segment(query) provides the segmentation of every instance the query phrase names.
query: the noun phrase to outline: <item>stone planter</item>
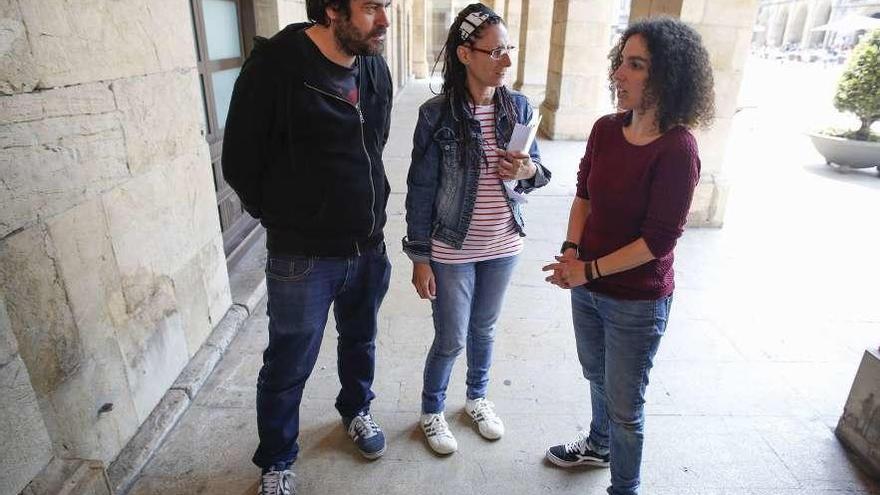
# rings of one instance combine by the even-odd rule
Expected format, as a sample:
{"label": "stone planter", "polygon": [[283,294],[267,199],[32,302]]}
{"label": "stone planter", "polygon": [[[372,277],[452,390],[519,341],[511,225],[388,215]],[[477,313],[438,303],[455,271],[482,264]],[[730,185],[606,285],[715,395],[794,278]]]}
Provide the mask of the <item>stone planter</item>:
{"label": "stone planter", "polygon": [[836,164],[843,167],[856,168],[864,168],[877,167],[880,172],[880,142],[859,141],[815,133],[809,135],[815,147],[825,158],[827,164]]}

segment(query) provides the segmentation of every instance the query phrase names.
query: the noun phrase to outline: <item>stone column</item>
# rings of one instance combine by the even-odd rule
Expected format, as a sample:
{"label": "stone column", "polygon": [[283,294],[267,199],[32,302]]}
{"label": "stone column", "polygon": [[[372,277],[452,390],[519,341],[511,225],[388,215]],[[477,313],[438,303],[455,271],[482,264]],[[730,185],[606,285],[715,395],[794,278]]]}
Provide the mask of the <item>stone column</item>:
{"label": "stone column", "polygon": [[412,32],[411,36],[412,44],[412,70],[416,79],[423,79],[428,76],[429,68],[427,58],[427,40],[429,39],[427,30],[428,24],[428,18],[425,4],[427,0],[414,0],[412,6],[412,21],[411,28]]}
{"label": "stone column", "polygon": [[722,170],[729,135],[737,107],[737,102],[744,69],[749,53],[753,24],[757,7],[757,0],[684,0],[681,18],[699,31],[709,52],[713,64],[716,98],[716,119],[711,130],[698,133],[698,137],[702,162],[702,176],[696,192],[689,219],[690,225],[719,227],[723,224],[727,195],[729,187]]}
{"label": "stone column", "polygon": [[304,0],[274,0],[278,2],[278,8],[279,29],[283,29],[286,25],[297,22],[303,22],[307,20],[305,2]]}
{"label": "stone column", "polygon": [[736,111],[739,89],[752,35],[752,26],[757,6],[757,0],[684,0],[677,1],[637,0],[632,3],[631,21],[648,13],[652,15],[666,14],[678,17],[693,27],[700,33],[709,52],[714,70],[716,101],[716,119],[711,130],[697,132],[702,164],[701,180],[697,187],[689,218],[689,225],[718,227],[722,226],[727,194],[729,187],[721,171],[733,117]]}
{"label": "stone column", "polygon": [[279,17],[279,4],[278,0],[253,0],[253,16],[255,30],[255,34],[264,37],[270,37],[279,31],[281,24]]}
{"label": "stone column", "polygon": [[549,69],[547,79],[546,96],[541,108],[543,119],[540,130],[551,139],[585,139],[593,123],[602,113],[607,112],[608,88],[606,71],[612,12],[612,0],[554,0]]}
{"label": "stone column", "polygon": [[641,18],[666,14],[676,17],[680,15],[683,0],[634,0],[631,2],[630,21]]}
{"label": "stone column", "polygon": [[[506,0],[505,5],[506,14],[504,18],[508,33],[509,43],[518,47],[519,43],[521,19],[521,8],[523,0]],[[518,50],[511,53],[511,60],[512,64],[507,83],[512,84],[516,81],[519,55]]]}
{"label": "stone column", "polygon": [[550,36],[553,13],[548,7],[546,0],[522,0],[520,26],[518,43],[519,47],[518,53],[517,74],[513,88],[524,93],[531,101],[533,106],[538,106],[544,101],[550,51]]}
{"label": "stone column", "polygon": [[506,0],[483,0],[482,2],[496,12],[499,16],[506,17],[506,12],[505,8],[506,6]]}

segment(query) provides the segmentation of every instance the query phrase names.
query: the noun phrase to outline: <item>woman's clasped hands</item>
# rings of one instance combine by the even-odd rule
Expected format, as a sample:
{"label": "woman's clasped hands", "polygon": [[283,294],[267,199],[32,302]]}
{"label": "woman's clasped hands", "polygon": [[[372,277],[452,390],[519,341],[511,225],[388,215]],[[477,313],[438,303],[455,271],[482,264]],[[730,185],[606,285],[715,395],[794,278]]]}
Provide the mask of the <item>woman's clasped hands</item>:
{"label": "woman's clasped hands", "polygon": [[546,277],[545,280],[550,283],[562,288],[568,289],[585,284],[587,280],[585,271],[587,262],[578,259],[576,249],[568,249],[560,256],[555,256],[556,262],[543,267],[542,271],[552,271],[552,274]]}

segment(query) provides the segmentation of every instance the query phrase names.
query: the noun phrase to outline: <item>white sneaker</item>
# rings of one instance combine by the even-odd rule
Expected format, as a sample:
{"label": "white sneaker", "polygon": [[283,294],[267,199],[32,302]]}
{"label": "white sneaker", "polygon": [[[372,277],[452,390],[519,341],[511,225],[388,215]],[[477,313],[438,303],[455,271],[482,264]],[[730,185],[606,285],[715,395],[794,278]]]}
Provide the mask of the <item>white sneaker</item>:
{"label": "white sneaker", "polygon": [[480,433],[485,439],[494,440],[501,438],[504,433],[504,426],[501,420],[495,413],[493,403],[484,398],[479,398],[473,400],[467,399],[465,410],[477,424]]}
{"label": "white sneaker", "polygon": [[450,454],[456,451],[458,446],[456,440],[452,434],[446,421],[443,412],[431,414],[421,414],[420,425],[432,450],[439,454]]}

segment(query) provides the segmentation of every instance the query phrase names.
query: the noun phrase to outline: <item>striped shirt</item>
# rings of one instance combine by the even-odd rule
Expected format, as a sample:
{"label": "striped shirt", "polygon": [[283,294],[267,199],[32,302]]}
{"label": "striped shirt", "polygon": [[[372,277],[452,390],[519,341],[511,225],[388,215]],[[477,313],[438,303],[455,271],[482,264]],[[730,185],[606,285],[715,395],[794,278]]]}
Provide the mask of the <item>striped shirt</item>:
{"label": "striped shirt", "polygon": [[457,249],[436,239],[432,239],[431,259],[437,263],[456,264],[483,261],[517,255],[523,250],[523,241],[516,229],[497,168],[499,157],[496,151],[497,145],[495,133],[495,104],[482,106],[476,106],[475,115],[480,124],[483,140],[482,146],[486,160],[480,168],[478,188],[473,213],[466,237],[461,248]]}

